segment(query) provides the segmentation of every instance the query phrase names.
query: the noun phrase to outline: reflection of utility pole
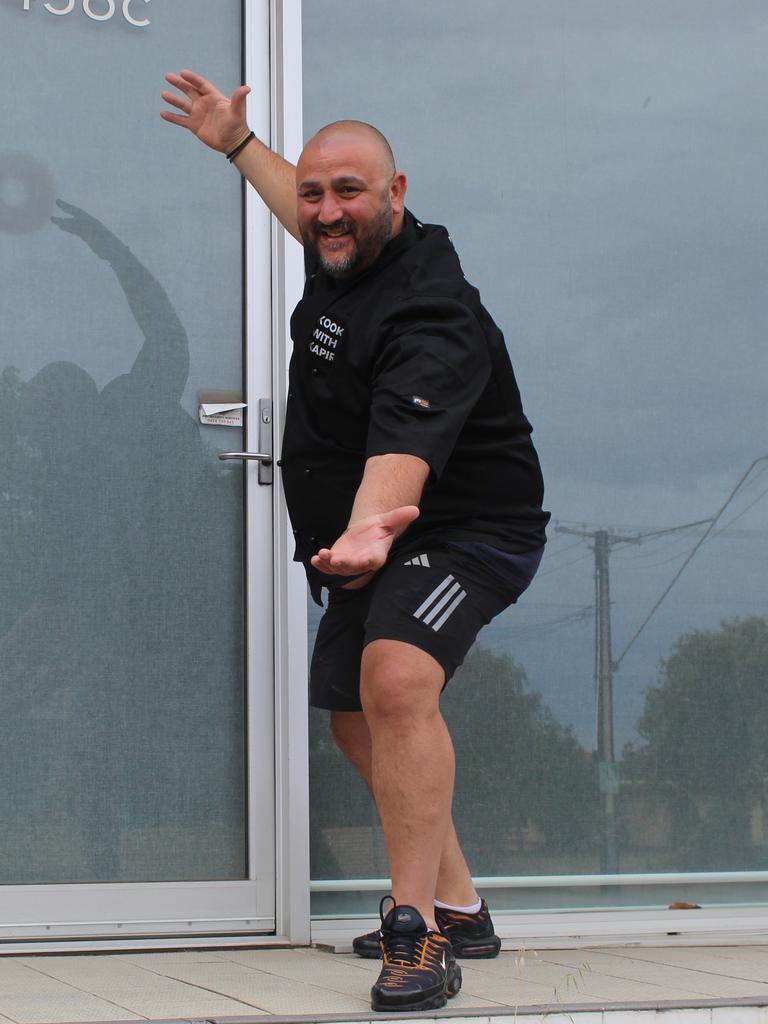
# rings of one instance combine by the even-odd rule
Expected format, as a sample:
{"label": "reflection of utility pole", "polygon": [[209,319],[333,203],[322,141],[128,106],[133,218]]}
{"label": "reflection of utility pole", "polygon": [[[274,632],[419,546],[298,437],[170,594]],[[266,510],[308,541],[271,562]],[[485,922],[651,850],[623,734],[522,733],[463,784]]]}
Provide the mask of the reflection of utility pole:
{"label": "reflection of utility pole", "polygon": [[[616,807],[619,788],[619,772],[615,757],[613,727],[613,675],[630,649],[705,541],[709,538],[723,514],[756,466],[768,460],[768,453],[753,460],[716,514],[710,518],[677,526],[640,533],[633,536],[611,532],[604,528],[594,530],[578,529],[557,525],[555,531],[592,539],[595,556],[595,638],[596,744],[603,818],[602,827],[601,872],[611,874],[619,873],[618,841],[616,825]],[[707,528],[617,659],[612,659],[609,583],[609,556],[611,547],[618,544],[635,544],[702,525]],[[724,528],[715,535],[729,535]]]}
{"label": "reflection of utility pole", "polygon": [[613,701],[613,666],[611,648],[610,592],[609,583],[609,556],[611,547],[616,544],[640,543],[640,538],[612,533],[605,529],[590,531],[557,526],[555,531],[592,538],[595,557],[595,660],[596,742],[602,810],[602,836],[600,866],[602,873],[614,874],[619,872],[618,839],[616,821],[616,808],[619,785],[618,765],[615,759]]}

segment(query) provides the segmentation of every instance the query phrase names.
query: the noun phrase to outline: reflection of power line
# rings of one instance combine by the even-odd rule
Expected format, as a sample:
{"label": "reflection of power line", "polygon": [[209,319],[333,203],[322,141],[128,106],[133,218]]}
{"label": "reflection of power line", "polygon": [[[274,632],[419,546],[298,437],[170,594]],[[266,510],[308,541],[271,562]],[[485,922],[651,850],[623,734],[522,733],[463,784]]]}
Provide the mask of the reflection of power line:
{"label": "reflection of power line", "polygon": [[708,527],[702,536],[697,542],[683,563],[628,643],[615,663],[614,668],[617,669],[626,655],[673,587],[700,548],[710,535],[720,518],[755,466],[764,461],[768,461],[768,454],[757,458],[751,463],[716,514],[711,520]]}
{"label": "reflection of power line", "polygon": [[556,572],[560,571],[585,560],[589,556],[581,555],[578,558],[550,567],[541,571],[537,575],[539,578],[550,574]]}
{"label": "reflection of power line", "polygon": [[593,615],[593,604],[581,606],[578,610],[554,619],[505,629],[505,635],[518,640],[526,639],[533,636],[539,636],[554,632],[569,625],[586,620]]}
{"label": "reflection of power line", "polygon": [[[753,461],[714,517],[678,525],[639,532],[634,535],[623,534],[603,528],[555,526],[556,532],[592,539],[595,564],[595,679],[596,695],[597,753],[603,816],[601,858],[601,871],[609,873],[618,872],[619,863],[616,824],[616,800],[619,788],[614,746],[613,723],[613,675],[631,647],[701,546],[712,533],[714,527],[755,466],[768,459],[767,454]],[[644,542],[681,533],[706,525],[706,529],[687,556],[684,562],[616,661],[612,660],[609,579],[609,555],[613,547]],[[761,499],[762,493],[752,504]]]}
{"label": "reflection of power line", "polygon": [[[720,529],[714,532],[713,537],[717,537],[724,534],[728,531],[730,526],[741,518],[756,504],[764,497],[768,494],[768,487],[762,491],[742,510]],[[750,531],[753,533],[761,533],[765,531]]]}

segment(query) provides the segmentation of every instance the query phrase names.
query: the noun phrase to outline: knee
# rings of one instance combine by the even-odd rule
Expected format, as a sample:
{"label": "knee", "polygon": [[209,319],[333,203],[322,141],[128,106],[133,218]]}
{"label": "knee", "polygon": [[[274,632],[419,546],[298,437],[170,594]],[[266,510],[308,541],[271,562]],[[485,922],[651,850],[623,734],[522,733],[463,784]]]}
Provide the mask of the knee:
{"label": "knee", "polygon": [[[443,684],[444,676],[441,668],[430,656],[412,646],[406,651],[389,648],[388,642],[375,642],[366,649],[363,660],[361,683],[361,699],[367,720],[372,727],[391,720],[401,725],[439,714],[439,697]],[[383,644],[379,649],[375,649],[378,643]]]}

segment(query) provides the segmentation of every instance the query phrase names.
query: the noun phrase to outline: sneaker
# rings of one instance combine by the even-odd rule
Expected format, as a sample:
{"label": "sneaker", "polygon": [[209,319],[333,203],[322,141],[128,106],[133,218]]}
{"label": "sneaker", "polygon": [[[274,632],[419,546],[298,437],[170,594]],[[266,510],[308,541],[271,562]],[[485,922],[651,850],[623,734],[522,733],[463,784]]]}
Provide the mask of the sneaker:
{"label": "sneaker", "polygon": [[495,934],[493,924],[488,909],[486,901],[482,900],[480,910],[474,914],[440,908],[436,908],[436,921],[441,932],[450,940],[455,956],[465,958],[493,958],[499,955],[502,940]]}
{"label": "sneaker", "polygon": [[449,940],[439,932],[430,931],[424,920],[415,908],[405,905],[393,905],[387,915],[383,917],[383,904],[392,897],[385,897],[380,906],[382,920],[380,941],[383,957],[383,966],[378,979],[371,990],[371,1007],[377,1011],[416,1011],[436,1009],[445,1006],[447,999],[457,994],[461,987],[461,970],[456,963]]}
{"label": "sneaker", "polygon": [[[501,941],[495,934],[492,920],[488,911],[487,903],[483,899],[480,911],[474,915],[435,907],[436,921],[441,932],[450,939],[454,956],[464,958],[494,958],[500,953]],[[378,930],[356,937],[353,941],[353,951],[362,958],[381,958],[381,934]]]}

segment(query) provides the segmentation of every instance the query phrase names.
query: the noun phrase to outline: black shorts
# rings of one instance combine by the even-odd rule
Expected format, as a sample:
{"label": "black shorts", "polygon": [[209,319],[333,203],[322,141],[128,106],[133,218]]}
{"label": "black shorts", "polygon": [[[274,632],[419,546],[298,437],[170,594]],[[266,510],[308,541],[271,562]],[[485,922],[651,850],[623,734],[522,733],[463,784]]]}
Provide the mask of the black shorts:
{"label": "black shorts", "polygon": [[518,580],[503,577],[470,553],[443,545],[397,556],[380,570],[370,584],[358,590],[330,589],[327,608],[320,622],[310,668],[310,705],[319,708],[342,711],[362,711],[360,700],[360,671],[363,648],[375,639],[388,639],[409,643],[431,655],[443,667],[446,683],[463,661],[481,628],[518,598],[533,577],[539,559],[534,556],[532,569],[521,572]]}

